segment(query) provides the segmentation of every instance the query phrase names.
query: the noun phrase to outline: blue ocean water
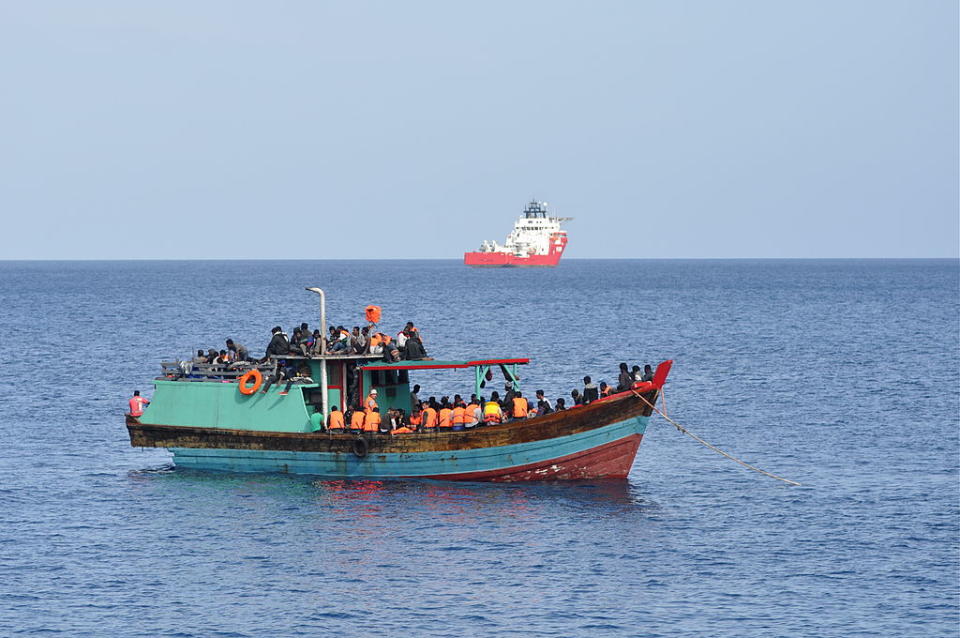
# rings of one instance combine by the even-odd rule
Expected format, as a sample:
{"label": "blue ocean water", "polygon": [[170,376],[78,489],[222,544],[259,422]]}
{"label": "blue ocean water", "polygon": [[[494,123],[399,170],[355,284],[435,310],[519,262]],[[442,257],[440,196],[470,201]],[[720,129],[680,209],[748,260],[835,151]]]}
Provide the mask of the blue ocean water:
{"label": "blue ocean water", "polygon": [[[960,266],[956,260],[881,261],[566,261],[554,270],[473,270],[451,261],[256,262],[4,262],[0,272],[0,635],[89,636],[956,636],[960,611],[958,472],[960,405]],[[149,391],[160,360],[216,346],[229,336],[260,353],[274,324],[317,323],[316,297],[302,289],[309,284],[326,288],[330,321],[354,326],[368,302],[382,305],[387,328],[415,320],[433,357],[530,356],[525,387],[565,397],[584,374],[613,382],[618,364],[676,360],[666,391],[668,413],[693,431],[745,460],[803,483],[795,488],[753,473],[701,447],[658,418],[653,418],[628,482],[495,485],[413,481],[320,482],[303,477],[201,473],[173,469],[164,450],[130,448],[121,415],[132,390]],[[424,378],[426,395],[471,384],[468,374]]]}

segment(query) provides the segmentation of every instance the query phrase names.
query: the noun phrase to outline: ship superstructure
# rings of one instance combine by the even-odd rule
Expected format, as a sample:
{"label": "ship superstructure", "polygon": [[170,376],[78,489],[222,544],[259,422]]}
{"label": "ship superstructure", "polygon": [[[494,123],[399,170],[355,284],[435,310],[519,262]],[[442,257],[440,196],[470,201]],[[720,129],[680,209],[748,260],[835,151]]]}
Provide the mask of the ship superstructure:
{"label": "ship superstructure", "polygon": [[551,267],[557,265],[568,242],[567,232],[561,229],[561,223],[573,219],[569,217],[554,217],[549,215],[546,202],[532,200],[527,206],[502,245],[492,240],[484,240],[478,251],[464,253],[464,263],[469,266],[480,267],[511,267],[532,266]]}

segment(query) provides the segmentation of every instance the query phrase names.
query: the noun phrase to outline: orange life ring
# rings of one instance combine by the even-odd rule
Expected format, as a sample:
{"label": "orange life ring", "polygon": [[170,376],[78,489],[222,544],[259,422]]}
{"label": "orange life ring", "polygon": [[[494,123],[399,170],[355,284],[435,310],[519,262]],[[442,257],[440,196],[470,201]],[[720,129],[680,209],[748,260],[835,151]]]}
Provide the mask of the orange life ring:
{"label": "orange life ring", "polygon": [[[253,368],[240,377],[239,382],[239,390],[241,394],[248,395],[254,394],[260,387],[263,381],[262,373],[258,369]],[[254,381],[253,385],[248,385],[252,378]]]}

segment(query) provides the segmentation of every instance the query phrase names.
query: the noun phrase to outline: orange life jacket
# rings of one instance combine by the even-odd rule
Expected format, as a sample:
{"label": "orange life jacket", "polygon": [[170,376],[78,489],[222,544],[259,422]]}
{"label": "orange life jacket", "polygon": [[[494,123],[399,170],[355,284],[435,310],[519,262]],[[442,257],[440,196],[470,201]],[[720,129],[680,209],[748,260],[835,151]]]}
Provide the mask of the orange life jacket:
{"label": "orange life jacket", "polygon": [[484,407],[484,421],[487,423],[500,423],[501,421],[502,412],[499,404],[494,401],[488,401]]}
{"label": "orange life jacket", "polygon": [[363,429],[366,432],[377,432],[381,422],[381,418],[379,412],[369,412],[364,416]]}
{"label": "orange life jacket", "polygon": [[415,415],[411,415],[408,420],[410,425],[416,425],[418,426],[422,424],[423,420],[423,412]]}
{"label": "orange life jacket", "polygon": [[425,418],[424,427],[427,428],[433,428],[437,427],[437,422],[438,418],[437,411],[431,407],[427,407],[423,412]]}
{"label": "orange life jacket", "polygon": [[441,428],[448,428],[452,427],[451,419],[451,415],[453,411],[449,408],[442,408],[439,412],[439,422],[438,426]]}
{"label": "orange life jacket", "polygon": [[351,418],[350,429],[355,430],[362,430],[364,425],[365,413],[358,409],[353,412]]}
{"label": "orange life jacket", "polygon": [[369,344],[370,350],[377,346],[381,345],[382,339],[379,332],[370,337]]}
{"label": "orange life jacket", "polygon": [[463,406],[458,406],[452,410],[453,414],[452,421],[454,425],[461,425],[466,423],[466,410]]}
{"label": "orange life jacket", "polygon": [[464,424],[476,424],[477,422],[475,415],[476,410],[479,408],[479,404],[472,403],[467,405],[465,411]]}
{"label": "orange life jacket", "polygon": [[365,411],[369,413],[373,410],[374,407],[378,407],[377,401],[372,396],[368,396],[365,402]]}
{"label": "orange life jacket", "polygon": [[344,429],[345,424],[343,414],[340,410],[329,413],[329,423],[328,427],[330,430],[339,429]]}
{"label": "orange life jacket", "polygon": [[528,410],[528,406],[526,398],[520,397],[516,397],[512,399],[513,405],[513,418],[523,418],[527,416]]}
{"label": "orange life jacket", "polygon": [[415,431],[405,426],[400,427],[394,430],[393,431],[394,434],[402,434],[411,433]]}
{"label": "orange life jacket", "polygon": [[368,322],[373,323],[379,323],[382,315],[381,307],[372,304],[365,307],[365,317]]}

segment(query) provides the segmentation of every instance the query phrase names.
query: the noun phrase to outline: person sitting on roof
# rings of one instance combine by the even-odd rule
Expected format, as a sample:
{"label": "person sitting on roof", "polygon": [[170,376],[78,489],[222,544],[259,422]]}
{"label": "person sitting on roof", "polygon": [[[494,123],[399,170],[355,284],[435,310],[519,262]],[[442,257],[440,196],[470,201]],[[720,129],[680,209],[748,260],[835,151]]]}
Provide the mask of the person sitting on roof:
{"label": "person sitting on roof", "polygon": [[322,333],[320,329],[314,329],[309,340],[310,344],[309,355],[318,355],[323,354],[322,337]]}
{"label": "person sitting on roof", "polygon": [[291,354],[297,355],[301,355],[302,351],[300,346],[302,337],[302,333],[299,327],[295,326],[292,331],[290,339],[290,350]]}
{"label": "person sitting on roof", "polygon": [[194,364],[205,364],[207,361],[206,355],[202,349],[199,349],[196,356],[192,358],[191,362]]}
{"label": "person sitting on roof", "polygon": [[362,330],[359,326],[354,326],[351,334],[350,343],[350,349],[355,354],[364,354],[366,350],[366,344],[367,340],[366,333],[366,329]]}
{"label": "person sitting on roof", "polygon": [[232,362],[244,362],[250,360],[248,349],[244,346],[239,344],[235,344],[232,339],[228,338],[225,343],[228,351],[232,353]]}
{"label": "person sitting on roof", "polygon": [[214,348],[210,348],[206,356],[206,363],[210,364],[214,364],[219,356],[219,352]]}
{"label": "person sitting on roof", "polygon": [[335,405],[330,408],[332,409],[328,418],[327,427],[328,431],[335,433],[342,433],[345,429],[345,421],[343,413],[339,411],[338,407]]}
{"label": "person sitting on roof", "polygon": [[289,340],[286,334],[282,332],[281,327],[277,326],[271,330],[272,335],[271,340],[266,349],[265,355],[260,362],[266,362],[272,356],[284,356],[289,354]]}
{"label": "person sitting on roof", "polygon": [[618,378],[617,391],[621,392],[629,390],[632,386],[634,382],[633,376],[630,372],[626,363],[620,363],[620,370]]}
{"label": "person sitting on roof", "polygon": [[404,353],[404,358],[408,360],[423,360],[427,359],[427,354],[417,333],[411,333],[405,342]]}
{"label": "person sitting on roof", "polygon": [[373,334],[369,339],[368,353],[372,355],[382,354],[384,340],[382,334],[378,332]]}
{"label": "person sitting on roof", "polygon": [[514,419],[520,419],[527,418],[528,416],[529,409],[527,400],[523,397],[521,391],[516,391],[512,400],[512,410],[511,414]]}
{"label": "person sitting on roof", "polygon": [[380,412],[378,407],[374,407],[373,409],[365,414],[363,424],[363,431],[366,433],[373,433],[378,432],[381,424],[381,419]]}
{"label": "person sitting on roof", "polygon": [[498,424],[503,422],[503,412],[500,405],[498,392],[494,391],[491,396],[491,400],[484,404],[483,413],[483,422],[489,425]]}
{"label": "person sitting on roof", "polygon": [[343,326],[331,327],[330,332],[330,344],[328,347],[328,354],[349,354],[350,334]]}
{"label": "person sitting on roof", "polygon": [[590,376],[585,376],[583,380],[584,384],[584,389],[582,394],[583,400],[583,404],[588,404],[593,401],[599,399],[599,392],[595,384],[593,384]]}
{"label": "person sitting on roof", "polygon": [[394,342],[388,342],[383,345],[383,361],[389,363],[393,363],[401,361],[401,353]]}
{"label": "person sitting on roof", "polygon": [[405,348],[405,344],[410,334],[406,327],[397,333],[394,338],[396,345],[402,352]]}

